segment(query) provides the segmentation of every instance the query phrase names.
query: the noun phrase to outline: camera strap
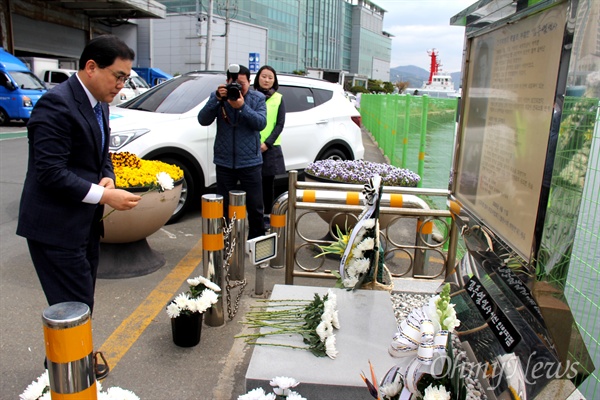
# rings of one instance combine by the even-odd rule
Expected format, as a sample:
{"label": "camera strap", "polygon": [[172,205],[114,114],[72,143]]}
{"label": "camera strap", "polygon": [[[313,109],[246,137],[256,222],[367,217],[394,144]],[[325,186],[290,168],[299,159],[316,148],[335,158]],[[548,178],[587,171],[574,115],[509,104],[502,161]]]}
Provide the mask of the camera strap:
{"label": "camera strap", "polygon": [[226,110],[225,109],[224,104],[221,105],[221,110],[223,118],[228,124],[234,127],[237,126],[238,123],[232,123],[231,120],[227,114]]}

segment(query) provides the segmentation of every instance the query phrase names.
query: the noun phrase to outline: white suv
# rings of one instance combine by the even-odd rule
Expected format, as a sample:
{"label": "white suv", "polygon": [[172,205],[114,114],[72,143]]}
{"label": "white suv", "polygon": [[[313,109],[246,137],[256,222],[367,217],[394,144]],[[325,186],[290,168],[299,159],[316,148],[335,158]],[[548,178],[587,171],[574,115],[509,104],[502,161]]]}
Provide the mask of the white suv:
{"label": "white suv", "polygon": [[[205,189],[216,182],[215,166],[213,162],[213,144],[216,131],[216,122],[207,127],[199,126],[197,115],[213,90],[226,81],[225,75],[207,72],[190,72],[155,87],[124,104],[111,108],[110,119],[111,131],[110,152],[128,151],[146,159],[157,159],[180,166],[184,171],[184,183],[180,203],[170,222],[177,220]],[[330,158],[345,160],[362,159],[364,154],[360,125],[362,117],[346,98],[340,85],[316,79],[293,75],[278,74],[279,90],[285,100],[286,120],[281,143],[287,170],[303,170],[310,162]]]}

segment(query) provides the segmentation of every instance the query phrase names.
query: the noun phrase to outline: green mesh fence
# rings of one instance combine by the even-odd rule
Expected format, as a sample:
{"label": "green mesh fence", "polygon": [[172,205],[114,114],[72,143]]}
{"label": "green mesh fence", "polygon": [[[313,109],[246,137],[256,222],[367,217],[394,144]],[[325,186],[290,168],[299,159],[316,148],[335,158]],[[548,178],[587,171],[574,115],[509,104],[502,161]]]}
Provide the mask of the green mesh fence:
{"label": "green mesh fence", "polygon": [[[431,98],[427,96],[363,94],[361,98],[361,112],[363,125],[369,130],[392,165],[408,169],[419,174],[421,178],[419,186],[425,188],[448,189],[455,139],[458,98]],[[447,209],[445,199],[439,197],[425,198],[432,209]],[[460,258],[466,249],[460,239],[457,251]],[[436,220],[436,227],[445,234],[445,225]]]}
{"label": "green mesh fence", "polygon": [[[598,111],[599,107],[598,98],[566,98],[564,108],[559,145],[565,145],[558,148],[555,172],[559,175],[552,185],[577,193],[580,199],[578,214],[574,222],[575,238],[569,259],[568,272],[565,284],[565,295],[571,308],[577,326],[596,370],[578,387],[587,400],[600,398],[600,343],[600,209],[600,135]],[[581,343],[575,343],[568,348],[572,359],[585,363],[581,358],[586,356]],[[564,267],[559,263],[556,268]]]}

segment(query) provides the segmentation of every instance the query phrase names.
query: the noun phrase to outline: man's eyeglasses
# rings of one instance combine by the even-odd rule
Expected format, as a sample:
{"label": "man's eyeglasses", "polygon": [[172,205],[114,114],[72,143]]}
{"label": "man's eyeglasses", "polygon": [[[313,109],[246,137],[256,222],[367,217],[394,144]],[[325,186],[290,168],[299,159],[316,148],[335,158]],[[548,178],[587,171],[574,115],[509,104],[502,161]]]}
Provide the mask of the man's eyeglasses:
{"label": "man's eyeglasses", "polygon": [[106,69],[111,72],[111,73],[115,78],[117,83],[125,84],[130,78],[130,75],[126,75],[120,74],[114,71],[110,68],[109,67],[105,67],[105,69]]}

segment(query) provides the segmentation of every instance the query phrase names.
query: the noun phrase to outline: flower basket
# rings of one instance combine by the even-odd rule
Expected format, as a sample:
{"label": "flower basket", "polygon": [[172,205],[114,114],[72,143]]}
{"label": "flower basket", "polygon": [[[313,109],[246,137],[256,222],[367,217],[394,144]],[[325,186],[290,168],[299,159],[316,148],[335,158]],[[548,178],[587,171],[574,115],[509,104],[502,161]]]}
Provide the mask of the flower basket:
{"label": "flower basket", "polygon": [[172,335],[174,344],[180,347],[193,347],[200,343],[203,315],[205,314],[196,312],[191,314],[182,314],[175,318],[171,318]]}
{"label": "flower basket", "polygon": [[221,291],[220,287],[213,282],[201,276],[186,280],[190,288],[185,292],[181,293],[167,305],[166,311],[171,320],[171,328],[173,337],[173,341],[177,346],[184,347],[192,347],[200,343],[202,321],[204,313],[217,303],[219,295],[216,293]]}
{"label": "flower basket", "polygon": [[[325,160],[319,160],[308,165],[304,172],[304,181],[335,184],[339,183],[364,185],[375,176],[380,176],[384,186],[407,187],[416,187],[420,179],[419,175],[409,170],[382,163],[378,163],[362,160],[347,160],[343,161]],[[334,233],[336,226],[345,231],[349,230],[355,225],[358,213],[350,213],[331,211],[317,213],[328,224]],[[382,215],[379,220],[383,230],[398,217],[392,215]]]}

